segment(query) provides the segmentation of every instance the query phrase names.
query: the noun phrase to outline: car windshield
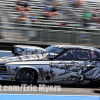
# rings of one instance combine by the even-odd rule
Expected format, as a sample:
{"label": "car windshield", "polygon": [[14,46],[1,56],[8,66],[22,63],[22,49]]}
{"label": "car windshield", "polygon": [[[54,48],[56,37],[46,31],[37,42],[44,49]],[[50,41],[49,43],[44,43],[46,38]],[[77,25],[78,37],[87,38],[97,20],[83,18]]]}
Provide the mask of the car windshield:
{"label": "car windshield", "polygon": [[46,49],[48,53],[52,53],[59,54],[64,51],[64,49],[55,47],[54,46],[50,46],[46,48]]}

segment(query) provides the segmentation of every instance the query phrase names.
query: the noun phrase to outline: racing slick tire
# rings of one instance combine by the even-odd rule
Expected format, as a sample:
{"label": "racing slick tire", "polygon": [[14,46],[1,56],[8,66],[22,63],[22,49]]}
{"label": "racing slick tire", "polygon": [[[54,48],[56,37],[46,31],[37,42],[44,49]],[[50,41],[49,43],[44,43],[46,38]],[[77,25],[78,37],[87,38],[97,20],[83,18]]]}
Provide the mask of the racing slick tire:
{"label": "racing slick tire", "polygon": [[21,68],[23,69],[19,69],[16,75],[16,82],[20,84],[31,84],[36,83],[36,75],[37,77],[36,73],[37,75],[36,71],[28,68]]}

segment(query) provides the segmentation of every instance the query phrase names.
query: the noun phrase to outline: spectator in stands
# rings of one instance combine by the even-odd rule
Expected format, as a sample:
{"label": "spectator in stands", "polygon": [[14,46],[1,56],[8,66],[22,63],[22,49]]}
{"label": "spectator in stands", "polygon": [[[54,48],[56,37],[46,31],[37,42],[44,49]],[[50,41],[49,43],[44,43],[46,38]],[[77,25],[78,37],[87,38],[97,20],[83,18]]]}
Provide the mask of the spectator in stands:
{"label": "spectator in stands", "polygon": [[74,7],[80,7],[81,6],[81,2],[78,0],[71,0],[73,8]]}
{"label": "spectator in stands", "polygon": [[97,9],[95,9],[93,13],[93,21],[96,23],[100,23],[100,17],[99,10]]}
{"label": "spectator in stands", "polygon": [[18,22],[21,24],[26,24],[26,22],[27,18],[23,15],[21,15],[20,17],[19,15]]}
{"label": "spectator in stands", "polygon": [[18,18],[18,22],[22,24],[25,24],[27,19],[26,17],[25,10],[22,6],[20,9],[19,17]]}
{"label": "spectator in stands", "polygon": [[21,1],[16,1],[16,6],[17,4],[16,9],[16,10],[20,11],[20,10],[22,7],[23,6]]}
{"label": "spectator in stands", "polygon": [[30,14],[31,12],[27,9],[23,9],[25,10],[24,13],[27,18],[30,18]]}
{"label": "spectator in stands", "polygon": [[25,9],[26,10],[30,10],[32,8],[30,7],[29,6],[29,1],[27,0],[26,1],[23,5],[23,6]]}
{"label": "spectator in stands", "polygon": [[71,0],[73,8],[74,7],[78,7],[82,6],[82,3],[86,1],[82,0]]}
{"label": "spectator in stands", "polygon": [[78,0],[81,4],[86,1],[84,0]]}
{"label": "spectator in stands", "polygon": [[41,13],[43,13],[45,17],[49,17],[50,13],[51,13],[52,7],[50,3],[51,2],[47,2],[45,3],[44,12]]}
{"label": "spectator in stands", "polygon": [[57,6],[53,6],[52,8],[49,16],[52,17],[60,14],[59,13],[57,10]]}
{"label": "spectator in stands", "polygon": [[28,2],[30,1],[27,0],[23,2],[19,1],[17,1],[16,5],[17,3],[16,10],[20,11],[22,7],[26,10],[30,10],[32,8],[30,7],[29,6]]}
{"label": "spectator in stands", "polygon": [[32,22],[37,22],[38,20],[37,16],[35,15],[37,14],[31,14],[31,17],[30,18]]}
{"label": "spectator in stands", "polygon": [[19,16],[22,15],[26,16],[25,15],[25,9],[22,7],[21,7],[19,12]]}
{"label": "spectator in stands", "polygon": [[21,15],[20,17],[19,15],[18,22],[22,24],[26,24],[26,22],[27,18],[23,15]]}
{"label": "spectator in stands", "polygon": [[47,17],[51,17],[59,15],[58,16],[60,19],[60,14],[57,10],[57,6],[54,6],[50,7],[52,6],[48,6],[45,8],[45,12],[42,13]]}
{"label": "spectator in stands", "polygon": [[84,27],[88,27],[90,22],[92,22],[92,12],[87,11],[84,15],[84,19],[83,23]]}

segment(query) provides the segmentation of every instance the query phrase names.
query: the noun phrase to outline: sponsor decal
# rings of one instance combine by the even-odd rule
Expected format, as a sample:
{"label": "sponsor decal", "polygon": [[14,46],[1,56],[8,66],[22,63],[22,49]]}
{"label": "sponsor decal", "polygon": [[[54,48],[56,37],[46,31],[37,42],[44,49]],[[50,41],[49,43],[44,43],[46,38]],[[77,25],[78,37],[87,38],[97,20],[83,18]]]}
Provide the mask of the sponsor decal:
{"label": "sponsor decal", "polygon": [[2,77],[2,79],[9,79],[9,77]]}
{"label": "sponsor decal", "polygon": [[2,78],[2,76],[0,76],[0,81]]}
{"label": "sponsor decal", "polygon": [[10,67],[8,67],[9,73],[10,71]]}
{"label": "sponsor decal", "polygon": [[14,78],[12,77],[8,78],[11,80],[14,80]]}

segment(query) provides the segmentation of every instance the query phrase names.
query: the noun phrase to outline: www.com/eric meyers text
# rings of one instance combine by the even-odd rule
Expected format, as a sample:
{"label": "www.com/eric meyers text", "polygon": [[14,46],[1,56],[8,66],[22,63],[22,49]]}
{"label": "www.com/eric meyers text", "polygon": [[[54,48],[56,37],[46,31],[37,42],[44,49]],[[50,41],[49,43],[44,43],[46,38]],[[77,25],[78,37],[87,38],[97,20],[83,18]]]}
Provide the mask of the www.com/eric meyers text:
{"label": "www.com/eric meyers text", "polygon": [[51,85],[39,84],[38,88],[36,85],[31,85],[33,84],[29,85],[23,84],[20,86],[15,85],[11,86],[13,85],[5,86],[7,85],[3,86],[0,85],[0,91],[4,92],[8,91],[12,92],[11,91],[15,92],[19,91],[17,92],[23,92],[21,91],[26,92],[35,91],[33,92],[37,91],[41,91],[45,92],[54,91],[56,92],[59,91],[57,92],[61,91],[61,86],[59,85]]}

